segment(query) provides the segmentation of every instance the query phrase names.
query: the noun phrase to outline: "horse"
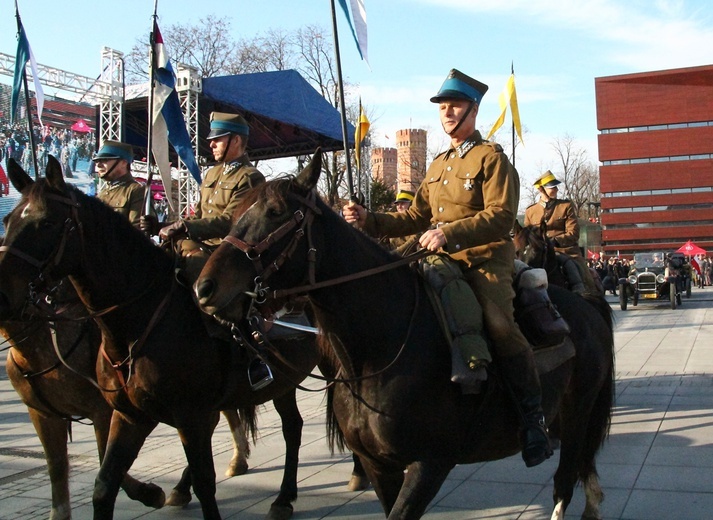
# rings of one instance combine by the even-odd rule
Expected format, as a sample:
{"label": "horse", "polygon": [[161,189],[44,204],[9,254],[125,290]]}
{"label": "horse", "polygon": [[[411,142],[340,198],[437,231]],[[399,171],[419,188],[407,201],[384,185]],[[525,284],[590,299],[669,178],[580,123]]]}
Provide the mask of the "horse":
{"label": "horse", "polygon": [[[252,190],[227,237],[210,258],[193,288],[202,309],[227,321],[241,321],[256,299],[284,298],[297,294],[307,294],[323,333],[321,347],[332,352],[341,367],[333,392],[330,410],[343,433],[347,446],[359,455],[388,519],[419,519],[455,465],[505,458],[520,451],[516,408],[499,379],[496,362],[479,395],[464,395],[458,386],[450,382],[451,355],[422,278],[407,265],[348,224],[315,193],[322,165],[319,151],[297,177],[274,179]],[[548,293],[570,325],[574,356],[545,373],[541,373],[543,405],[548,422],[557,417],[561,444],[559,465],[554,477],[553,519],[562,520],[577,481],[582,481],[587,502],[582,518],[599,519],[603,495],[597,476],[595,458],[609,431],[614,387],[614,358],[611,308],[587,304],[581,297],[553,286]],[[504,333],[496,309],[490,309],[485,297],[487,331],[492,336]]]}
{"label": "horse", "polygon": [[30,289],[67,277],[101,330],[102,340],[96,366],[97,381],[103,395],[114,409],[106,452],[96,479],[93,497],[95,519],[112,518],[119,483],[137,455],[147,436],[160,421],[177,428],[189,463],[190,478],[205,519],[221,518],[215,498],[215,475],[210,439],[222,408],[237,408],[247,411],[254,427],[254,407],[271,400],[281,417],[287,447],[285,469],[279,493],[269,510],[268,518],[289,518],[297,493],[296,474],[303,421],[296,406],[296,385],[308,376],[321,358],[313,340],[287,338],[273,343],[279,344],[284,357],[268,359],[276,379],[262,390],[252,391],[247,377],[248,357],[233,344],[210,337],[190,291],[176,283],[173,259],[108,206],[64,183],[59,162],[49,157],[45,178],[34,182],[13,160],[7,164],[10,179],[23,196],[5,221],[7,231],[0,261],[0,315],[23,307]]}
{"label": "horse", "polygon": [[[558,262],[554,241],[547,236],[547,227],[544,221],[539,225],[522,226],[516,220],[513,230],[513,240],[518,258],[531,267],[544,269],[547,273],[549,283],[565,288],[570,289],[570,282],[563,269],[571,269],[578,273],[578,268],[571,259],[566,260],[564,264]],[[604,288],[599,276],[594,269],[589,268],[590,273],[599,291],[591,297],[604,297]]]}
{"label": "horse", "polygon": [[[103,457],[109,433],[112,410],[99,391],[88,382],[89,375],[94,373],[100,333],[92,321],[80,319],[84,309],[79,305],[70,305],[65,312],[66,319],[58,322],[51,328],[46,320],[29,317],[19,320],[5,320],[0,323],[0,331],[9,345],[6,366],[8,378],[25,405],[44,450],[51,487],[51,508],[49,518],[53,520],[64,520],[72,517],[69,491],[69,465],[67,442],[73,421],[91,420],[95,434],[100,462]],[[150,483],[144,484],[126,474],[121,485],[129,497],[151,507],[158,508],[164,506],[165,496],[160,487]],[[63,358],[70,360],[77,374],[60,363],[53,348],[54,341]],[[64,294],[74,292],[65,285],[60,290],[60,301],[73,301]]]}

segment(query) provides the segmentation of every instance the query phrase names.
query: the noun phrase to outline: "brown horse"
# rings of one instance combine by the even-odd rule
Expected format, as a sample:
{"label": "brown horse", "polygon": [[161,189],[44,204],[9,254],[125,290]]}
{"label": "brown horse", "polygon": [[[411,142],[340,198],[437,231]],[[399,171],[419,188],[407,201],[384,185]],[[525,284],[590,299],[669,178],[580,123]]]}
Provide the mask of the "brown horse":
{"label": "brown horse", "polygon": [[[406,265],[388,266],[397,259],[361,232],[351,227],[315,194],[321,166],[319,152],[296,179],[276,179],[254,189],[231,232],[211,258],[193,288],[203,309],[230,321],[241,321],[254,298],[267,299],[307,293],[328,344],[341,364],[342,374],[333,394],[332,410],[350,448],[359,455],[389,519],[419,519],[455,464],[494,460],[519,452],[517,413],[497,374],[497,362],[480,395],[462,395],[458,386],[450,382],[451,355],[421,278]],[[609,431],[613,393],[613,339],[610,307],[591,305],[570,292],[552,286],[550,296],[569,323],[576,354],[566,362],[540,376],[543,387],[543,406],[549,421],[558,415],[561,445],[559,466],[554,477],[554,519],[562,519],[578,479],[583,483],[586,499],[585,518],[600,518],[599,507],[602,497],[594,459]],[[486,323],[489,334],[503,334],[502,326],[492,319]]]}
{"label": "brown horse", "polygon": [[190,292],[175,283],[172,259],[109,207],[65,184],[58,162],[50,157],[45,178],[35,182],[13,161],[8,162],[10,179],[23,197],[6,219],[7,234],[0,262],[0,314],[23,307],[29,289],[68,276],[86,308],[91,311],[103,337],[97,361],[97,378],[103,394],[114,409],[106,453],[97,477],[93,499],[95,518],[111,518],[120,482],[158,421],[177,427],[189,463],[191,480],[206,519],[220,518],[215,497],[215,477],[210,438],[218,419],[217,410],[227,408],[250,409],[271,399],[283,421],[283,432],[287,445],[285,471],[279,495],[270,508],[271,518],[289,518],[297,492],[296,475],[302,424],[295,397],[295,386],[312,371],[320,357],[313,341],[281,340],[282,359],[269,358],[276,381],[259,391],[251,391],[247,375],[248,357],[233,344],[210,338]]}
{"label": "brown horse", "polygon": [[[84,310],[78,300],[65,313],[66,320],[59,321],[51,328],[46,320],[30,318],[0,322],[0,332],[10,345],[6,366],[7,375],[22,400],[28,408],[28,412],[44,450],[51,486],[51,520],[62,520],[71,518],[69,487],[69,465],[67,447],[68,432],[73,420],[83,418],[91,421],[94,429],[100,461],[104,454],[108,437],[112,410],[99,391],[89,383],[88,378],[94,373],[99,342],[99,331],[91,320],[81,319]],[[163,507],[164,493],[159,486],[139,482],[127,474],[121,485],[129,497],[151,507]],[[78,375],[61,364],[53,349],[53,335],[63,357],[71,362],[74,369],[82,375]],[[66,302],[65,293],[73,293],[72,288],[62,287],[58,299]]]}

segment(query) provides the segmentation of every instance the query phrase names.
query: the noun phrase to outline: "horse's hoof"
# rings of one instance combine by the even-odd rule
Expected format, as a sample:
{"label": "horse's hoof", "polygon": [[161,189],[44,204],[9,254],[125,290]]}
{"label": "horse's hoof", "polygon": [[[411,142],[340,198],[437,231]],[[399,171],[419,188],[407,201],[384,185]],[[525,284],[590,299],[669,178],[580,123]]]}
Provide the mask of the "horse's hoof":
{"label": "horse's hoof", "polygon": [[177,507],[181,507],[185,506],[191,502],[192,498],[191,492],[183,493],[175,489],[173,489],[170,495],[165,501],[165,505],[170,506]]}
{"label": "horse's hoof", "polygon": [[146,483],[141,486],[139,501],[146,506],[157,509],[162,508],[166,502],[166,497],[164,491],[160,486],[150,483]]}
{"label": "horse's hoof", "polygon": [[231,462],[228,466],[225,472],[225,477],[231,477],[243,475],[247,473],[249,466],[247,461],[242,460],[235,463]]}
{"label": "horse's hoof", "polygon": [[287,520],[291,518],[293,513],[293,508],[291,504],[285,505],[277,505],[273,503],[266,517],[266,520]]}
{"label": "horse's hoof", "polygon": [[369,479],[365,476],[356,475],[352,475],[352,476],[347,486],[348,490],[353,492],[366,490],[370,484]]}

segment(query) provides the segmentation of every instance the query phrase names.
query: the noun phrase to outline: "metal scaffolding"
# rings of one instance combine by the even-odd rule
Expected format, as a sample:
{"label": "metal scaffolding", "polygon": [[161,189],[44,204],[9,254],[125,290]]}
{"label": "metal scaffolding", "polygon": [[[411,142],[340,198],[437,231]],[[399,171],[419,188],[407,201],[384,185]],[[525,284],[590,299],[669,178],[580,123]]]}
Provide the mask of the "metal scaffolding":
{"label": "metal scaffolding", "polygon": [[99,142],[102,143],[107,140],[123,141],[123,106],[125,97],[124,92],[125,82],[123,53],[103,46],[101,54],[102,71],[100,77],[102,83],[108,86],[108,90],[100,103]]}
{"label": "metal scaffolding", "polygon": [[[189,136],[196,156],[198,158],[198,123],[199,119],[198,102],[199,95],[202,91],[202,80],[197,69],[183,64],[178,64],[177,70],[176,87]],[[197,182],[193,178],[179,156],[178,165],[179,174],[178,181],[178,206],[177,210],[179,216],[186,216],[198,201],[200,195]]]}

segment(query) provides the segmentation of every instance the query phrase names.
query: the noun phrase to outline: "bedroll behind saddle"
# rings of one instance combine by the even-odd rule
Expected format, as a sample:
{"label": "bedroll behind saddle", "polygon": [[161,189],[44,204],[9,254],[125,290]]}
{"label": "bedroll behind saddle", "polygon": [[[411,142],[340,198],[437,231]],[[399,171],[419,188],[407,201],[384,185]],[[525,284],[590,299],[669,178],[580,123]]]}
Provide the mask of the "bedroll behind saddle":
{"label": "bedroll behind saddle", "polygon": [[569,326],[551,302],[547,293],[548,282],[546,272],[542,269],[534,269],[516,260],[517,274],[515,278],[515,319],[526,338],[535,349],[560,344],[570,332]]}

